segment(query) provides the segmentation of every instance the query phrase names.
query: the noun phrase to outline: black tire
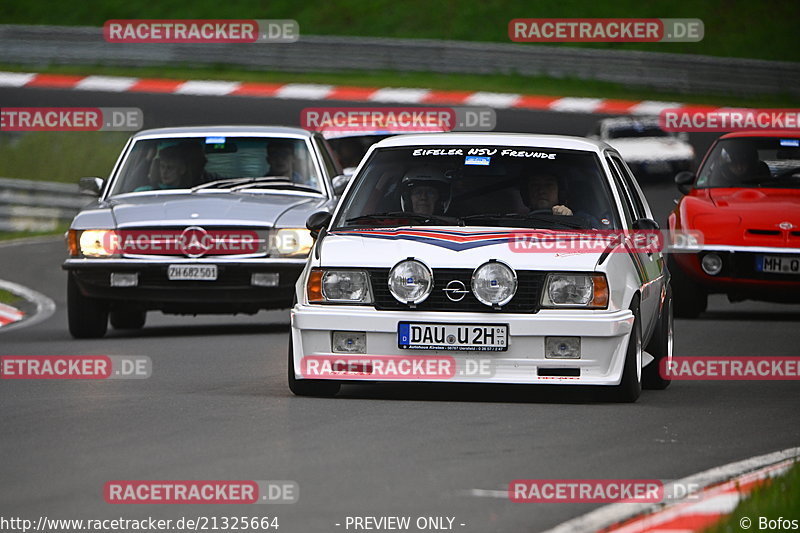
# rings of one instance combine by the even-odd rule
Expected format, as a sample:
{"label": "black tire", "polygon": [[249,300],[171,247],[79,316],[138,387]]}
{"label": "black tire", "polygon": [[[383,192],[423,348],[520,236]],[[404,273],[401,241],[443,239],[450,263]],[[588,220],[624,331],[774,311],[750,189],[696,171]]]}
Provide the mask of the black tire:
{"label": "black tire", "polygon": [[673,302],[671,285],[668,285],[664,302],[656,329],[645,350],[655,358],[642,372],[642,385],[644,389],[657,390],[667,389],[672,380],[663,378],[660,372],[662,361],[671,361],[673,346]]}
{"label": "black tire", "polygon": [[127,330],[137,330],[144,327],[146,320],[146,311],[133,309],[127,309],[123,310],[119,310],[111,311],[109,315],[111,325],[114,329]]}
{"label": "black tire", "polygon": [[341,385],[337,381],[321,380],[307,380],[303,379],[299,380],[295,378],[295,370],[293,356],[293,344],[290,336],[288,352],[288,381],[289,387],[292,393],[298,396],[325,397],[333,397],[339,392]]}
{"label": "black tire", "polygon": [[618,402],[630,403],[634,402],[639,398],[642,389],[641,376],[641,366],[642,336],[640,315],[639,308],[639,297],[637,294],[632,302],[630,308],[634,316],[634,324],[629,338],[622,378],[620,384],[613,387],[610,396],[613,401]]}
{"label": "black tire", "polygon": [[75,339],[100,338],[105,335],[108,325],[108,302],[85,296],[81,293],[77,283],[72,275],[68,273],[67,302],[69,332]]}
{"label": "black tire", "polygon": [[684,273],[671,256],[667,257],[667,264],[671,277],[671,284],[674,289],[674,316],[681,318],[696,318],[707,309],[708,295],[704,289],[692,280]]}

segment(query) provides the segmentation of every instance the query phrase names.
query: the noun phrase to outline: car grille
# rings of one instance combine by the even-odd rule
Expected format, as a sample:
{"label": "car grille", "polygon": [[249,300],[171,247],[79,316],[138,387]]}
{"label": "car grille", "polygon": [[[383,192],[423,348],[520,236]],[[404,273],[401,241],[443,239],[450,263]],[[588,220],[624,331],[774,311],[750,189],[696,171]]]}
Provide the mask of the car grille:
{"label": "car grille", "polygon": [[433,269],[434,287],[427,299],[412,309],[406,304],[399,302],[391,295],[388,286],[389,269],[368,269],[371,281],[371,285],[375,301],[375,308],[382,310],[446,311],[477,312],[528,313],[536,313],[539,309],[540,296],[546,273],[535,271],[517,271],[518,283],[517,291],[511,301],[499,309],[494,309],[482,303],[470,292],[460,301],[454,302],[449,299],[443,289],[453,280],[460,280],[469,291],[473,269]]}
{"label": "car grille", "polygon": [[[200,226],[205,230],[209,232],[220,231],[237,231],[256,232],[258,240],[258,251],[249,253],[238,250],[230,250],[230,253],[214,254],[201,254],[200,257],[212,258],[215,257],[224,257],[227,255],[244,255],[252,257],[262,257],[267,255],[267,245],[269,237],[269,229],[260,227],[216,226]],[[140,233],[155,234],[159,234],[159,232],[183,232],[189,226],[167,226],[163,227],[129,227],[123,228],[123,231],[131,232],[134,236]],[[173,249],[169,250],[164,250],[163,253],[139,253],[134,249],[123,254],[123,257],[158,258],[159,257],[187,257],[188,255]]]}

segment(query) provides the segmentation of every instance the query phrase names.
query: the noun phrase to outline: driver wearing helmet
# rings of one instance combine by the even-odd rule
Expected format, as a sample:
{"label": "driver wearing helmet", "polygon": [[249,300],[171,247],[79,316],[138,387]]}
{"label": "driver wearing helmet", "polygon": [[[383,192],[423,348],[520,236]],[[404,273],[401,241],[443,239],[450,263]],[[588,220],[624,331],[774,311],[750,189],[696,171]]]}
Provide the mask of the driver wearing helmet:
{"label": "driver wearing helmet", "polygon": [[406,172],[401,182],[401,206],[403,211],[409,211],[425,215],[442,215],[450,204],[451,196],[451,188],[450,181],[441,170],[430,167],[416,167]]}
{"label": "driver wearing helmet", "polygon": [[746,143],[730,143],[721,150],[719,160],[720,165],[717,185],[737,185],[747,181],[756,181],[770,176],[769,169],[766,164],[760,161],[755,146]]}

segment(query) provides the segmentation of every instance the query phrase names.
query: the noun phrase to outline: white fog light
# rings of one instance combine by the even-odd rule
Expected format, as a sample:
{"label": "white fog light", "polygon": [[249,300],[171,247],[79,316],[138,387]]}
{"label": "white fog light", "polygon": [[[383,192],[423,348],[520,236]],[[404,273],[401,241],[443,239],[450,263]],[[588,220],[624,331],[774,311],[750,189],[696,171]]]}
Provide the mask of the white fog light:
{"label": "white fog light", "polygon": [[708,274],[713,276],[718,274],[721,272],[723,264],[722,259],[718,254],[710,253],[702,257],[701,264],[702,268],[704,272]]}
{"label": "white fog light", "polygon": [[475,296],[481,303],[491,306],[502,306],[509,302],[513,297],[517,289],[517,279],[514,270],[505,264],[493,260],[482,265],[473,272],[471,286],[473,292]]}
{"label": "white fog light", "polygon": [[110,278],[110,285],[113,287],[134,287],[138,285],[138,273],[111,273]]}
{"label": "white fog light", "polygon": [[332,331],[332,351],[336,353],[353,353],[362,354],[366,353],[366,332],[352,332]]}
{"label": "white fog light", "polygon": [[428,267],[419,261],[412,259],[407,259],[399,263],[393,267],[389,274],[388,284],[391,293],[395,299],[402,303],[406,303],[417,304],[422,302],[430,295],[433,285],[433,277],[431,272]]}
{"label": "white fog light", "polygon": [[255,286],[268,287],[279,287],[279,273],[253,273],[251,276],[251,285]]}
{"label": "white fog light", "polygon": [[549,359],[579,359],[581,356],[580,350],[581,342],[581,337],[545,337],[545,357]]}

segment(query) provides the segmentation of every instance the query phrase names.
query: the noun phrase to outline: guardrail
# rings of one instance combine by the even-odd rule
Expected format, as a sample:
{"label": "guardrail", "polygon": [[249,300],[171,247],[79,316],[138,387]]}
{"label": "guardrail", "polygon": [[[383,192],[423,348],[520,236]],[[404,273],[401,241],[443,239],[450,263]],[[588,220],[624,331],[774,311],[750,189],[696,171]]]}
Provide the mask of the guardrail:
{"label": "guardrail", "polygon": [[51,231],[57,228],[59,224],[70,222],[80,209],[94,200],[92,197],[79,193],[78,185],[4,178],[0,178],[0,231]]}
{"label": "guardrail", "polygon": [[0,25],[0,41],[6,60],[28,65],[57,64],[86,65],[141,66],[165,65],[210,66],[222,64],[256,70],[273,70],[293,72],[382,71],[406,71],[478,74],[515,74],[613,82],[631,86],[643,86],[685,93],[701,93],[747,95],[782,94],[800,95],[800,63],[649,52],[588,49],[527,44],[471,42],[419,39],[313,36],[301,36],[296,43],[225,44],[111,44],[104,41],[101,28],[84,27]]}

